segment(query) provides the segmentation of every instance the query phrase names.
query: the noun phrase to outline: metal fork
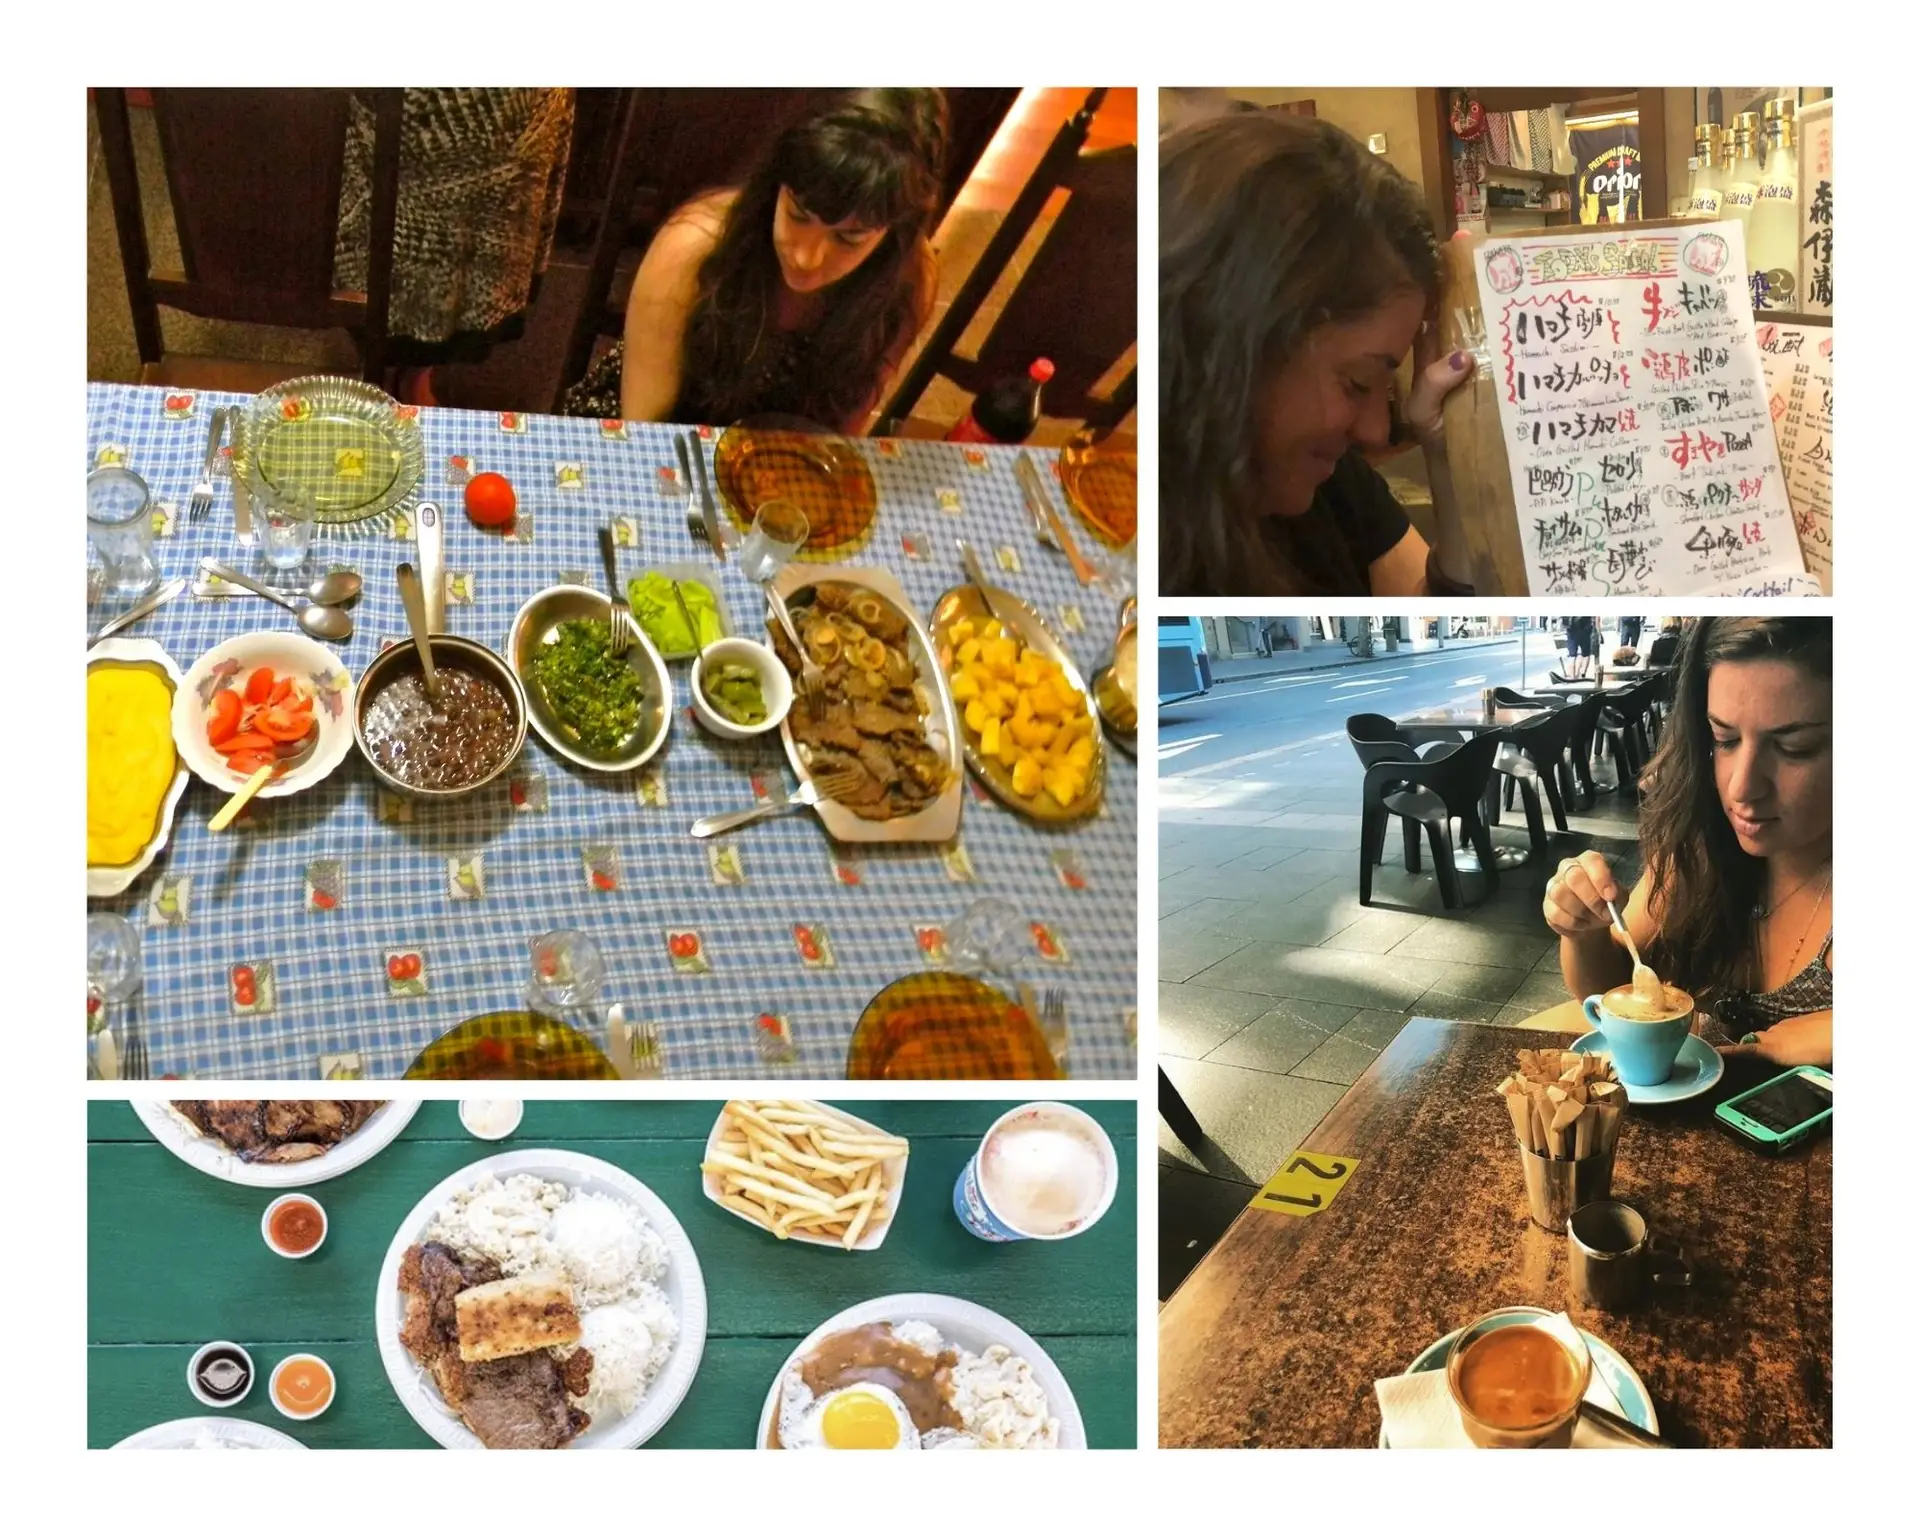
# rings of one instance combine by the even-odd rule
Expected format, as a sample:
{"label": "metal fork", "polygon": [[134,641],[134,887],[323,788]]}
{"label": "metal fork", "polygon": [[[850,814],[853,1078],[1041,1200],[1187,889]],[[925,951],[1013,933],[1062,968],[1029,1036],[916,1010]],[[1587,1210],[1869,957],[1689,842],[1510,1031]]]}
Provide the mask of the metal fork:
{"label": "metal fork", "polygon": [[789,813],[799,809],[816,807],[824,801],[837,799],[857,786],[860,775],[852,769],[826,771],[802,784],[794,795],[771,804],[699,819],[690,828],[693,838],[706,838],[745,826],[757,821]]}
{"label": "metal fork", "polygon": [[678,456],[681,481],[686,493],[685,519],[689,534],[698,542],[704,544],[710,543],[708,530],[698,502],[694,485],[691,463],[685,438],[676,433],[674,440]]}
{"label": "metal fork", "polygon": [[228,415],[228,408],[213,408],[209,414],[209,428],[201,475],[192,491],[188,509],[189,520],[195,522],[203,520],[210,511],[213,497],[212,477],[224,425]]}
{"label": "metal fork", "polygon": [[808,654],[783,598],[770,583],[765,589],[769,605],[801,660],[801,693],[810,719],[815,722],[824,720],[826,712],[824,671]]}
{"label": "metal fork", "polygon": [[1039,1026],[1057,1065],[1063,1073],[1067,1070],[1069,1038],[1066,997],[1063,989],[1051,988],[1042,997]]}
{"label": "metal fork", "polygon": [[610,652],[615,657],[625,656],[639,635],[638,626],[619,580],[612,528],[602,526],[599,531],[599,545],[610,594]]}
{"label": "metal fork", "polygon": [[150,1067],[148,1053],[143,1033],[129,1016],[122,1019],[122,1029],[120,1038],[122,1059],[121,1076],[126,1079],[143,1080],[150,1076]]}

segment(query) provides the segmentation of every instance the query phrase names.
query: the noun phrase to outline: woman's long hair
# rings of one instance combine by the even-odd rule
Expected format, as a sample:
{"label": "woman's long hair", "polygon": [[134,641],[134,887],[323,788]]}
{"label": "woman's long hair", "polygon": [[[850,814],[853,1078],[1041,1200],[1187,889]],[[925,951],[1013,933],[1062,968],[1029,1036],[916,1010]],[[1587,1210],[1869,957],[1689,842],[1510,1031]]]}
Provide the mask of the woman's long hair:
{"label": "woman's long hair", "polygon": [[935,89],[885,88],[837,93],[783,133],[738,192],[720,239],[700,270],[698,294],[686,334],[682,379],[692,381],[709,419],[727,422],[760,408],[767,361],[778,348],[774,307],[781,275],[771,236],[779,192],[784,185],[813,216],[832,224],[852,217],[866,228],[886,227],[887,236],[859,267],[828,290],[825,315],[810,337],[807,365],[786,407],[835,427],[866,406],[881,383],[882,360],[920,320],[916,310],[918,252],[940,206],[949,124],[944,95]]}
{"label": "woman's long hair", "polygon": [[1704,1008],[1724,992],[1748,989],[1752,983],[1753,917],[1766,895],[1766,860],[1743,851],[1720,802],[1707,708],[1708,674],[1718,662],[1787,660],[1823,682],[1832,678],[1832,622],[1830,618],[1769,617],[1765,618],[1708,617],[1697,619],[1676,656],[1672,710],[1661,744],[1648,767],[1639,822],[1651,892],[1657,893],[1656,934],[1647,959],[1662,974],[1684,972],[1685,984]]}
{"label": "woman's long hair", "polygon": [[1255,414],[1262,385],[1323,324],[1357,318],[1409,288],[1433,297],[1439,286],[1439,254],[1431,221],[1415,186],[1341,129],[1308,117],[1246,111],[1197,122],[1162,139],[1160,171],[1160,379],[1162,592],[1295,594],[1302,582],[1262,538],[1254,465]]}

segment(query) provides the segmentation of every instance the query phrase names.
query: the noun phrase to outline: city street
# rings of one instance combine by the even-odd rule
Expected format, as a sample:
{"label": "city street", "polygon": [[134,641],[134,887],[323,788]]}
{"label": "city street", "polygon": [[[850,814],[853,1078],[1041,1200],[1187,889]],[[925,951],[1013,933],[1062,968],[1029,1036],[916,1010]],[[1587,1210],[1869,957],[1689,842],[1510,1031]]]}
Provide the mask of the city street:
{"label": "city street", "polygon": [[[1163,1299],[1411,1017],[1430,1017],[1514,1026],[1573,1028],[1555,942],[1539,911],[1546,880],[1560,857],[1597,847],[1626,882],[1638,876],[1637,805],[1633,795],[1604,790],[1584,813],[1570,806],[1568,831],[1549,829],[1547,852],[1502,873],[1495,889],[1480,874],[1462,874],[1468,906],[1445,909],[1428,855],[1419,874],[1406,872],[1399,828],[1390,828],[1369,907],[1357,897],[1363,770],[1346,736],[1346,718],[1366,711],[1396,717],[1443,706],[1478,705],[1483,688],[1541,686],[1561,657],[1549,634],[1518,636],[1424,648],[1313,670],[1220,683],[1209,696],[1162,708],[1159,723],[1159,1047],[1162,1065],[1205,1131],[1202,1146],[1185,1146],[1164,1122],[1160,1130],[1161,1283]],[[1495,843],[1526,848],[1526,824],[1517,804],[1492,831]]]}

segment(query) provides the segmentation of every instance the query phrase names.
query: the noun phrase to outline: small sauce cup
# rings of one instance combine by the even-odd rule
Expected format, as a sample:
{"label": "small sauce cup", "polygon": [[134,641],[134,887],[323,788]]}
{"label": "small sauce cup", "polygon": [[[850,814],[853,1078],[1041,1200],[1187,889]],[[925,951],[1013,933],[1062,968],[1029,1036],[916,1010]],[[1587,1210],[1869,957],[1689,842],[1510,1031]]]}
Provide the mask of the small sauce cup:
{"label": "small sauce cup", "polygon": [[289,1419],[304,1421],[318,1417],[329,1408],[336,1394],[336,1380],[330,1366],[320,1357],[309,1354],[295,1354],[284,1359],[275,1367],[270,1378],[269,1395],[276,1410]]}
{"label": "small sauce cup", "polygon": [[262,1236],[268,1247],[281,1258],[300,1259],[312,1256],[324,1243],[328,1229],[326,1213],[318,1202],[303,1194],[288,1194],[275,1199],[264,1211],[261,1223]]}
{"label": "small sauce cup", "polygon": [[459,1115],[464,1128],[478,1139],[497,1141],[511,1136],[523,1119],[524,1107],[522,1101],[515,1099],[475,1099],[459,1101]]}
{"label": "small sauce cup", "polygon": [[186,1373],[187,1383],[192,1394],[202,1404],[215,1409],[229,1409],[243,1401],[250,1394],[255,1378],[255,1369],[250,1355],[244,1348],[230,1341],[216,1340],[203,1345],[191,1357]]}

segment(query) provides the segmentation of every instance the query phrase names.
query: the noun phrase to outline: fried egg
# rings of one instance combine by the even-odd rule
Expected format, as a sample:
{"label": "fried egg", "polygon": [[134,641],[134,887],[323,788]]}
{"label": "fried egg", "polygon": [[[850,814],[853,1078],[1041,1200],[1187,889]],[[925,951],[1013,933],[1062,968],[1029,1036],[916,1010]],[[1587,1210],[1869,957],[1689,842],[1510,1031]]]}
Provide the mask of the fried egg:
{"label": "fried egg", "polygon": [[864,1382],[832,1390],[815,1399],[797,1371],[789,1373],[782,1388],[779,1430],[781,1445],[791,1450],[920,1450],[920,1436],[903,1401],[886,1387]]}

